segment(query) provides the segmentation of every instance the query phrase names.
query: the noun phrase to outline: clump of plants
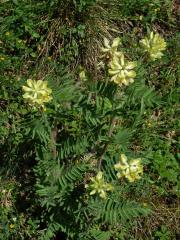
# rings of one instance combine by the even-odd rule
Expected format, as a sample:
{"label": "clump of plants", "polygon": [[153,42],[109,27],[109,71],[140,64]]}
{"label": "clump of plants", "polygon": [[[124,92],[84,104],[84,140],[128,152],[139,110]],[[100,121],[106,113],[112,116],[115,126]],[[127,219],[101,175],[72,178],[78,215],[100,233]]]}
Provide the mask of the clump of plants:
{"label": "clump of plants", "polygon": [[[166,133],[159,132],[164,126],[165,117],[160,119],[164,110],[166,115],[176,114],[168,112],[163,103],[164,91],[158,92],[158,88],[153,81],[159,77],[152,72],[158,72],[162,78],[164,69],[170,62],[168,54],[170,44],[157,30],[150,31],[147,27],[147,34],[139,34],[129,45],[128,36],[126,43],[125,34],[115,32],[113,37],[101,36],[101,44],[97,43],[96,49],[98,49],[95,63],[89,69],[83,55],[86,51],[86,36],[90,34],[88,25],[91,17],[86,11],[92,12],[100,6],[101,1],[85,0],[81,1],[57,1],[37,2],[33,1],[27,5],[18,1],[5,1],[6,9],[0,5],[5,19],[0,30],[2,34],[0,41],[0,64],[2,71],[0,75],[0,138],[2,157],[0,208],[0,236],[4,239],[78,239],[112,240],[121,239],[143,239],[136,230],[137,225],[154,215],[154,210],[152,202],[155,195],[166,197],[172,185],[171,194],[176,201],[179,191],[179,180],[176,148],[177,140],[176,130],[168,129]],[[128,6],[122,1],[121,7],[114,1],[115,5],[104,2],[104,11],[109,8],[114,11],[114,5],[127,10],[120,13],[127,17],[133,10],[133,4]],[[172,90],[168,106],[177,101],[175,94]],[[147,237],[154,237],[163,235],[156,229],[152,229],[152,235]],[[140,14],[146,13],[146,7],[140,6]],[[173,117],[172,127],[177,126]],[[14,25],[20,26],[16,32]],[[162,136],[168,141],[165,145]],[[160,223],[161,228],[165,223]]]}

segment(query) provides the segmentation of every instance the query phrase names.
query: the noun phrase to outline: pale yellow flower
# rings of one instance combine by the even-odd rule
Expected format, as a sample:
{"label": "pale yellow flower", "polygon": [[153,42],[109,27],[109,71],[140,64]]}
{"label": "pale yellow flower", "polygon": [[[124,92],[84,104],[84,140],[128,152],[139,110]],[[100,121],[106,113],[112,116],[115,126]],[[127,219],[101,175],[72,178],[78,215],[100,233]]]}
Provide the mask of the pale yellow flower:
{"label": "pale yellow flower", "polygon": [[126,85],[126,86],[134,82],[134,78],[136,77],[136,73],[133,69],[136,67],[136,63],[131,61],[125,62],[124,55],[122,53],[120,57],[114,57],[110,63],[109,65],[109,69],[108,71],[111,77],[111,81],[112,81],[119,85],[119,86]]}
{"label": "pale yellow flower", "polygon": [[0,61],[4,61],[5,59],[6,58],[2,56],[2,58],[0,55]]}
{"label": "pale yellow flower", "polygon": [[80,80],[85,81],[87,81],[87,78],[85,69],[81,66],[80,65],[80,69],[79,76]]}
{"label": "pale yellow flower", "polygon": [[104,181],[103,172],[99,171],[97,175],[96,176],[91,178],[91,182],[90,184],[86,184],[85,186],[86,188],[90,188],[91,190],[90,195],[99,194],[100,197],[104,199],[107,197],[107,191],[111,191],[113,190],[113,186],[111,184],[107,183]]}
{"label": "pale yellow flower", "polygon": [[118,178],[124,177],[128,179],[130,181],[128,182],[133,182],[141,178],[141,176],[143,173],[143,168],[141,163],[141,159],[140,158],[136,159],[133,159],[129,161],[129,163],[128,164],[127,157],[123,154],[122,153],[120,159],[118,163],[114,165],[116,171],[118,172],[117,175]]}
{"label": "pale yellow flower", "polygon": [[106,38],[104,38],[104,47],[101,48],[101,53],[102,51],[103,55],[102,57],[105,57],[103,56],[110,58],[114,57],[115,56],[119,56],[123,53],[119,52],[118,51],[118,47],[121,43],[120,38],[118,37],[114,39],[112,43],[112,45],[110,45],[110,41]]}
{"label": "pale yellow flower", "polygon": [[127,159],[127,157],[123,154],[121,154],[120,159],[120,161],[116,164],[114,166],[116,170],[121,170],[119,171],[123,170],[126,170],[129,166]]}
{"label": "pale yellow flower", "polygon": [[11,223],[9,226],[10,229],[12,229],[16,226],[15,225]]}
{"label": "pale yellow flower", "polygon": [[145,201],[143,204],[144,207],[147,207],[148,205]]}
{"label": "pale yellow flower", "polygon": [[145,39],[140,40],[140,45],[143,47],[145,52],[149,52],[148,53],[150,57],[153,61],[157,59],[160,59],[163,55],[162,50],[163,52],[166,48],[166,43],[164,39],[157,33],[151,32],[149,38],[147,37],[143,38]]}
{"label": "pale yellow flower", "polygon": [[51,89],[47,87],[47,81],[38,80],[34,80],[28,79],[27,82],[27,86],[23,86],[22,88],[25,93],[23,96],[23,97],[31,106],[38,107],[42,107],[44,110],[45,108],[44,103],[46,103],[52,100],[52,96],[51,95],[52,91]]}
{"label": "pale yellow flower", "polygon": [[47,58],[48,61],[52,61],[52,57],[50,56],[48,57]]}
{"label": "pale yellow flower", "polygon": [[5,34],[6,36],[10,36],[11,33],[10,32],[6,32]]}
{"label": "pale yellow flower", "polygon": [[128,171],[125,177],[131,182],[133,182],[141,178],[141,176],[143,173],[143,168],[141,164],[141,159],[132,159],[129,163],[129,173]]}

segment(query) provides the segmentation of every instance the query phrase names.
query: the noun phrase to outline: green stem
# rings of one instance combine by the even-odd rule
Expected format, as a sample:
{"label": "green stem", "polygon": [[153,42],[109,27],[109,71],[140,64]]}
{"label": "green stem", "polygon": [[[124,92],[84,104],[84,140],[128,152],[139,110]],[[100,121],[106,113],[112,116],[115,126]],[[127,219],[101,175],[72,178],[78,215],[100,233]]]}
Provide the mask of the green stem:
{"label": "green stem", "polygon": [[[109,142],[108,142],[104,145],[103,150],[98,162],[98,169],[100,170],[101,168],[104,155],[106,152],[108,148],[109,144]],[[116,124],[116,117],[112,117],[111,120],[110,127],[108,133],[108,134],[109,139],[112,135]]]}

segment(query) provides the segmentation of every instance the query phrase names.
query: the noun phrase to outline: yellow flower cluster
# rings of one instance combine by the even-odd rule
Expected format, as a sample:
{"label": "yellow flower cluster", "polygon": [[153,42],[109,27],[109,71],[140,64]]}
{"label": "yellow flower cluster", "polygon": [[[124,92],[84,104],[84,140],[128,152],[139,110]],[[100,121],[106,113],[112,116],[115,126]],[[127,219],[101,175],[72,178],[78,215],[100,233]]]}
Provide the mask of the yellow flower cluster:
{"label": "yellow flower cluster", "polygon": [[143,173],[143,168],[141,163],[141,159],[140,158],[136,159],[133,159],[128,162],[127,159],[127,157],[123,154],[122,153],[120,159],[118,163],[114,165],[115,169],[116,170],[118,171],[117,176],[119,178],[124,177],[128,179],[130,181],[128,182],[133,182],[141,178],[141,176]]}
{"label": "yellow flower cluster", "polygon": [[160,59],[163,55],[162,51],[166,49],[166,43],[164,39],[157,33],[151,32],[149,38],[147,37],[143,38],[145,39],[140,40],[140,44],[144,49],[145,52],[149,52],[148,53],[150,57],[153,61],[157,59]]}
{"label": "yellow flower cluster", "polygon": [[107,57],[109,60],[109,67],[108,72],[111,77],[111,81],[112,81],[119,85],[119,86],[126,85],[126,86],[134,82],[134,79],[136,75],[136,73],[133,69],[136,67],[136,63],[135,62],[125,61],[125,58],[123,53],[118,51],[118,47],[120,44],[120,38],[115,38],[113,41],[112,45],[110,45],[110,41],[109,40],[105,38],[104,41],[104,48],[100,48],[103,53],[103,57]]}
{"label": "yellow flower cluster", "polygon": [[119,86],[126,85],[126,86],[134,82],[134,79],[136,75],[136,73],[133,69],[136,67],[136,63],[134,62],[125,62],[124,55],[122,53],[120,57],[114,57],[110,63],[109,66],[110,66],[109,71],[108,71],[111,77],[111,81],[112,81],[119,85]]}
{"label": "yellow flower cluster", "polygon": [[94,194],[98,193],[101,198],[105,199],[107,197],[107,193],[105,192],[110,191],[114,190],[113,189],[113,186],[110,184],[105,182],[103,175],[103,172],[101,171],[100,170],[96,176],[91,178],[91,182],[90,184],[86,184],[85,187],[86,188],[90,188],[91,190],[90,195],[94,195]]}
{"label": "yellow flower cluster", "polygon": [[47,81],[37,80],[28,79],[27,82],[27,86],[23,86],[22,88],[25,93],[23,96],[24,99],[32,106],[36,108],[36,107],[40,107],[45,110],[44,102],[45,103],[46,103],[52,100],[52,96],[51,95],[52,91],[51,89],[47,87]]}
{"label": "yellow flower cluster", "polygon": [[120,38],[115,38],[112,43],[112,45],[110,45],[110,41],[106,38],[104,38],[104,47],[101,48],[101,52],[103,53],[102,57],[113,58],[115,56],[119,56],[123,53],[119,52],[118,51],[118,47],[121,43],[120,40]]}

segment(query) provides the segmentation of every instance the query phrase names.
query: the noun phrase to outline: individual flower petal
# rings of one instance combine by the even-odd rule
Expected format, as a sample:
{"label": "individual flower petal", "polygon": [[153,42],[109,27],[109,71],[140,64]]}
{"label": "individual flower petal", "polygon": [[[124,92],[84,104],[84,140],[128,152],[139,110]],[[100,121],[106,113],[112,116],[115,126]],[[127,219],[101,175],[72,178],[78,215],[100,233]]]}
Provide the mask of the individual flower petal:
{"label": "individual flower petal", "polygon": [[106,53],[110,52],[109,51],[109,48],[101,48],[101,52]]}
{"label": "individual flower petal", "polygon": [[110,48],[110,41],[106,38],[104,38],[104,45],[106,48]]}
{"label": "individual flower petal", "polygon": [[119,161],[118,163],[114,165],[115,170],[117,170],[121,169],[121,165],[122,165]]}
{"label": "individual flower petal", "polygon": [[129,78],[129,83],[133,83],[134,81],[134,79],[133,78]]}
{"label": "individual flower petal", "polygon": [[127,156],[126,158],[125,154],[121,154],[120,158],[122,163],[125,165],[129,164],[128,163],[127,160],[128,162]]}
{"label": "individual flower petal", "polygon": [[31,95],[28,94],[30,93],[25,93],[23,96],[23,98],[27,99],[28,98],[34,99],[33,98]]}
{"label": "individual flower petal", "polygon": [[107,183],[105,187],[106,187],[106,191],[112,191],[114,188],[112,185]]}
{"label": "individual flower petal", "polygon": [[124,64],[124,54],[122,54],[120,58],[120,64],[123,68]]}
{"label": "individual flower petal", "polygon": [[99,171],[96,177],[97,180],[101,180],[103,177],[103,173],[100,171]]}
{"label": "individual flower petal", "polygon": [[131,78],[135,78],[136,76],[136,72],[134,71],[125,71],[125,75]]}
{"label": "individual flower petal", "polygon": [[31,89],[34,85],[33,84],[33,80],[29,79],[27,80],[27,84]]}
{"label": "individual flower petal", "polygon": [[123,177],[123,174],[119,172],[117,174],[118,179],[119,178]]}
{"label": "individual flower petal", "polygon": [[32,91],[32,89],[31,88],[26,86],[22,86],[23,91],[28,92]]}
{"label": "individual flower petal", "polygon": [[100,192],[100,196],[101,198],[105,199],[107,195],[105,191],[103,190],[101,191]]}
{"label": "individual flower petal", "polygon": [[94,195],[96,192],[95,188],[94,191],[93,189],[90,193],[90,195]]}
{"label": "individual flower petal", "polygon": [[136,62],[131,62],[133,61],[129,62],[126,64],[126,68],[127,70],[131,70],[135,68],[137,66]]}
{"label": "individual flower petal", "polygon": [[111,81],[117,83],[115,84],[121,85],[121,80],[119,80],[119,75],[118,74],[113,76],[112,75]]}
{"label": "individual flower petal", "polygon": [[154,33],[152,31],[150,34],[150,38],[152,41],[154,37]]}
{"label": "individual flower petal", "polygon": [[114,39],[112,45],[113,48],[117,48],[120,44],[121,41],[119,37],[118,37]]}
{"label": "individual flower petal", "polygon": [[109,69],[108,72],[110,75],[115,75],[119,73],[119,69],[117,70]]}

